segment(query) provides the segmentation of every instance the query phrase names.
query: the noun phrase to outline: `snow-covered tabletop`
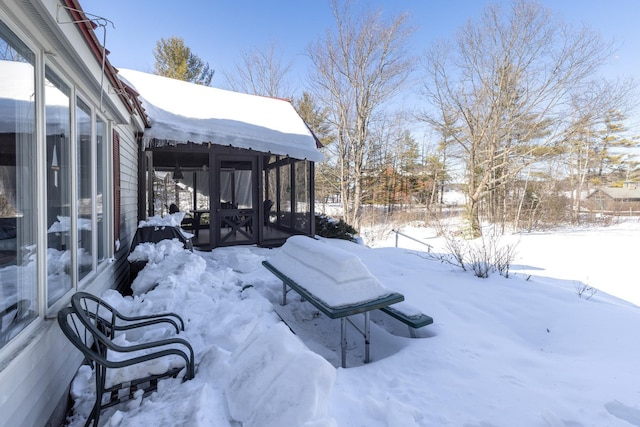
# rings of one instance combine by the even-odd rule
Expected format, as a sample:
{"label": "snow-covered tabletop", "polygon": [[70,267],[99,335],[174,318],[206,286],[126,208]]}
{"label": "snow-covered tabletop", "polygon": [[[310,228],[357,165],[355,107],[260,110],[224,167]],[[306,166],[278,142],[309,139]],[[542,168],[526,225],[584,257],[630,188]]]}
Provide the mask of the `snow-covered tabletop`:
{"label": "snow-covered tabletop", "polygon": [[383,286],[370,272],[357,255],[328,244],[322,241],[304,236],[291,236],[276,255],[268,259],[268,263],[326,305],[333,308],[362,305],[397,294]]}

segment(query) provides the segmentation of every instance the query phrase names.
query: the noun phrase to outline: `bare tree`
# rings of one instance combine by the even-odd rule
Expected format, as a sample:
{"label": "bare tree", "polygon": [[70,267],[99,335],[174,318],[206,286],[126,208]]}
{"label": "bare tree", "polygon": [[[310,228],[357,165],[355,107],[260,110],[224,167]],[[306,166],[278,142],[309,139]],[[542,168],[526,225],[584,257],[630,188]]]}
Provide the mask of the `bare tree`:
{"label": "bare tree", "polygon": [[572,96],[592,87],[590,81],[603,63],[612,53],[612,45],[603,42],[598,35],[586,27],[576,30],[553,20],[549,12],[536,3],[520,0],[513,3],[506,14],[499,6],[491,5],[486,8],[479,23],[470,22],[462,28],[453,45],[441,42],[425,55],[425,95],[432,108],[424,113],[423,119],[438,129],[455,128],[451,135],[464,152],[468,195],[467,214],[472,238],[480,236],[480,207],[482,202],[491,201],[491,206],[498,207],[506,197],[505,186],[530,165],[557,153],[557,145],[562,143],[571,124],[570,118],[575,111],[570,102]]}
{"label": "bare tree", "polygon": [[240,61],[236,63],[232,71],[228,72],[223,72],[228,87],[232,90],[245,93],[271,97],[291,99],[293,94],[292,90],[288,83],[287,78],[292,66],[292,62],[282,62],[281,56],[278,51],[276,43],[272,42],[266,51],[255,48],[244,52]]}
{"label": "bare tree", "polygon": [[321,102],[329,108],[331,124],[335,127],[336,143],[336,157],[341,179],[340,194],[346,221],[358,230],[360,222],[363,174],[367,148],[371,142],[370,126],[383,111],[385,104],[397,94],[411,71],[412,61],[407,52],[407,41],[413,30],[407,25],[407,15],[402,15],[385,22],[381,13],[365,10],[355,13],[350,1],[339,2],[334,0],[331,5],[336,27],[327,31],[323,38],[310,45],[308,53],[313,65],[311,80]]}

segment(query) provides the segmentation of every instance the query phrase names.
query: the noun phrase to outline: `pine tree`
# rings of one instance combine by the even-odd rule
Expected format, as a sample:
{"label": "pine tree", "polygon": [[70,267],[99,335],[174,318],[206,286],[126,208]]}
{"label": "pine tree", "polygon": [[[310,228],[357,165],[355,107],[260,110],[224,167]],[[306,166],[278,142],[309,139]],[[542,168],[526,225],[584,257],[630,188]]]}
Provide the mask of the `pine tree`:
{"label": "pine tree", "polygon": [[[599,133],[598,144],[596,147],[596,154],[597,168],[595,171],[594,183],[601,185],[606,181],[625,181],[628,170],[633,166],[633,160],[630,151],[625,149],[638,147],[639,141],[633,137],[627,137],[628,130],[624,124],[626,117],[620,111],[611,110],[606,113],[604,120],[603,128]],[[609,175],[608,180],[605,176]]]}
{"label": "pine tree", "polygon": [[294,101],[294,107],[303,120],[318,139],[322,147],[320,149],[326,158],[324,162],[316,163],[315,174],[315,189],[316,197],[324,203],[329,201],[333,196],[339,193],[339,175],[335,166],[335,161],[332,161],[332,144],[335,140],[335,136],[328,121],[328,113],[327,108],[320,108],[312,95],[307,92],[303,92],[302,97]]}
{"label": "pine tree", "polygon": [[198,56],[191,52],[191,49],[184,44],[184,39],[174,36],[167,39],[161,39],[157,42],[156,47],[153,52],[155,59],[155,64],[154,73],[163,76],[207,86],[209,86],[215,71]]}

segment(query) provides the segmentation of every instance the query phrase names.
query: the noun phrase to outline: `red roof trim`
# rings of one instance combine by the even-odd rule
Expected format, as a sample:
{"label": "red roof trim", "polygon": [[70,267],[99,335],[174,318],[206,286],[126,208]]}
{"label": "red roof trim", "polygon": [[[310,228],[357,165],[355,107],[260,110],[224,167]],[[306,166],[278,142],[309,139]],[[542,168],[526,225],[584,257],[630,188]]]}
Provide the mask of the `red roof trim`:
{"label": "red roof trim", "polygon": [[102,65],[104,51],[104,72],[109,81],[118,93],[121,100],[127,107],[130,114],[138,113],[146,127],[150,127],[149,120],[137,95],[133,96],[134,93],[129,86],[124,84],[117,76],[117,69],[114,68],[107,57],[109,51],[102,46],[96,36],[94,30],[98,26],[86,16],[78,1],[79,0],[63,0],[76,24],[86,41],[89,47],[94,54],[99,64]]}

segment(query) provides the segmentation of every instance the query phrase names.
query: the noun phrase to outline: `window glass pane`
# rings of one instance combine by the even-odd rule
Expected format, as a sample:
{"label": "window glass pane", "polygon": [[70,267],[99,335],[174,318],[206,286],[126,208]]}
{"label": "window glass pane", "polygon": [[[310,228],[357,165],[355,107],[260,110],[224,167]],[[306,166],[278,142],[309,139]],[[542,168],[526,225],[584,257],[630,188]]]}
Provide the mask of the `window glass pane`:
{"label": "window glass pane", "polygon": [[278,219],[279,225],[287,228],[292,227],[291,220],[291,182],[290,178],[291,174],[291,166],[288,164],[282,166],[279,168],[280,174],[280,188],[279,193],[280,197],[279,202],[279,215]]}
{"label": "window glass pane", "polygon": [[309,198],[311,185],[310,182],[310,166],[308,161],[299,161],[295,163],[295,222],[294,226],[296,230],[302,231],[307,233],[310,232],[311,218],[310,203]]}
{"label": "window glass pane", "polygon": [[91,125],[91,109],[80,99],[78,98],[76,112],[77,144],[77,171],[78,211],[77,225],[78,231],[78,279],[80,280],[88,274],[92,269],[93,264],[92,237],[93,201],[92,195],[93,191],[92,178]]}
{"label": "window glass pane", "polygon": [[107,146],[105,133],[106,129],[105,123],[100,117],[96,117],[96,154],[97,158],[96,169],[96,199],[97,243],[97,261],[99,263],[105,259],[106,243],[106,220],[104,216],[105,211],[103,203],[107,200],[103,196],[106,177],[105,174],[108,169],[105,163],[108,157],[106,151]]}
{"label": "window glass pane", "polygon": [[52,305],[73,287],[71,263],[70,218],[71,201],[70,122],[70,89],[48,67],[45,72],[45,109],[46,131],[47,161],[47,242],[47,296],[48,306]]}
{"label": "window glass pane", "polygon": [[0,21],[0,348],[4,345],[37,316],[37,295],[35,227],[36,216],[35,191],[35,83],[34,54]]}
{"label": "window glass pane", "polygon": [[271,226],[275,224],[277,220],[277,207],[276,203],[278,199],[277,192],[278,189],[277,184],[277,176],[278,168],[272,168],[268,170],[266,178],[266,191],[265,200],[269,200],[270,203],[265,202],[265,207],[269,206],[269,210],[265,214],[265,225]]}

